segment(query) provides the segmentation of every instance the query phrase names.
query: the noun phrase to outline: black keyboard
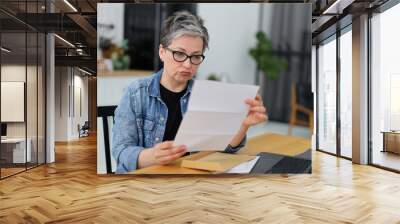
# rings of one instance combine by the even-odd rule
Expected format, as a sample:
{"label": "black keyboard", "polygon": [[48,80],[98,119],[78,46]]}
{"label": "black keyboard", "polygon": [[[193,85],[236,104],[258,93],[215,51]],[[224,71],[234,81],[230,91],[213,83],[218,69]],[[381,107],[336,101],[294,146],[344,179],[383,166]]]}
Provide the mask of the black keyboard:
{"label": "black keyboard", "polygon": [[311,158],[309,159],[299,158],[287,156],[280,155],[271,153],[266,153],[264,152],[257,155],[261,157],[254,166],[250,173],[259,173],[266,174],[264,173],[279,174],[294,174],[307,173],[311,173]]}
{"label": "black keyboard", "polygon": [[307,160],[298,158],[290,157],[284,157],[284,158],[280,160],[277,164],[270,169],[267,173],[271,173],[290,174],[311,173],[311,160]]}

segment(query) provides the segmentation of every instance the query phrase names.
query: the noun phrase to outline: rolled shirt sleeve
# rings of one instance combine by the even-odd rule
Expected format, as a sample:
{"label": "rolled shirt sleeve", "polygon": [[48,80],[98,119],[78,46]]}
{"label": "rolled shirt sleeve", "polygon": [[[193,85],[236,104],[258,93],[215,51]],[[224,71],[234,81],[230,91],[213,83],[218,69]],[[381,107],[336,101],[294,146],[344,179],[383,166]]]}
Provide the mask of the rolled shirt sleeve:
{"label": "rolled shirt sleeve", "polygon": [[233,147],[230,145],[229,145],[225,148],[224,152],[229,153],[235,153],[245,146],[245,145],[247,141],[247,135],[245,135],[241,142],[240,142],[238,146],[234,147]]}

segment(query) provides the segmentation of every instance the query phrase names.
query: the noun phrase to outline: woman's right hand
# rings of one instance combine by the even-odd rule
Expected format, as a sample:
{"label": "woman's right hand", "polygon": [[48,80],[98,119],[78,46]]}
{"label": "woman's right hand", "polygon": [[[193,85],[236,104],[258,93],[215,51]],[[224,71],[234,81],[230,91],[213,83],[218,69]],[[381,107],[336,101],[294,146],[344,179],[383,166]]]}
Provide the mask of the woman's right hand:
{"label": "woman's right hand", "polygon": [[149,149],[153,152],[152,153],[155,164],[163,165],[168,164],[173,161],[179,158],[186,153],[187,149],[186,146],[182,145],[178,146],[174,146],[174,142],[172,141],[167,141],[160,143],[156,144],[153,148]]}

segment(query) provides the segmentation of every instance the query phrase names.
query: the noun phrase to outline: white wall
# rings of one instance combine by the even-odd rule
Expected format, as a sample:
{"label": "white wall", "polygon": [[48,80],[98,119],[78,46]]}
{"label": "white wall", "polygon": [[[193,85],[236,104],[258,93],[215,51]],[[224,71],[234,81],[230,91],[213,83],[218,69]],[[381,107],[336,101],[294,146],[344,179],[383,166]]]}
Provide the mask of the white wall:
{"label": "white wall", "polygon": [[265,3],[261,5],[262,9],[262,20],[260,26],[261,24],[261,30],[265,32],[269,38],[270,37],[271,37],[270,33],[274,31],[270,30],[272,29],[272,16],[274,9],[274,5],[276,5],[276,3]]}
{"label": "white wall", "polygon": [[56,67],[55,70],[55,125],[56,123],[55,132],[55,141],[66,141],[68,140],[67,122],[69,114],[68,113],[68,84],[69,86],[68,67]]}
{"label": "white wall", "polygon": [[[83,125],[85,121],[88,121],[88,80],[87,76],[82,76],[81,77],[82,73],[75,69],[74,82],[74,90],[73,94],[75,94],[75,95],[71,97],[74,99],[74,105],[73,110],[75,110],[75,113],[72,113],[71,125],[70,138],[73,139],[79,138],[78,127],[78,123],[81,127]],[[76,91],[80,89],[80,93]],[[79,109],[82,109],[81,114]],[[78,93],[79,94],[80,94],[80,99],[79,97]]]}
{"label": "white wall", "polygon": [[118,105],[120,101],[125,87],[126,87],[135,80],[146,77],[144,76],[98,76],[97,79],[97,106],[109,106]]}
{"label": "white wall", "polygon": [[248,55],[248,50],[256,44],[255,34],[258,29],[258,20],[260,4],[255,3],[253,4],[246,3],[240,4],[198,4],[198,15],[203,19],[209,33],[210,39],[209,46],[209,50],[205,52],[206,59],[200,67],[198,73],[199,79],[205,79],[210,73],[225,74],[229,77],[228,81],[235,83],[254,84],[256,67],[254,60]]}
{"label": "white wall", "polygon": [[[97,23],[100,24],[113,25],[114,29],[110,30],[102,27],[97,26],[98,36],[97,34],[99,44],[99,37],[102,36],[111,39],[114,43],[119,44],[121,43],[124,37],[124,3],[97,3]],[[98,58],[101,56],[101,53],[98,46],[98,50],[97,54]]]}
{"label": "white wall", "polygon": [[[88,119],[88,82],[87,77],[82,76],[82,73],[75,68],[72,74],[72,67],[56,67],[55,96],[55,121],[56,125],[55,132],[55,141],[67,141],[79,138],[78,128],[78,124],[83,125]],[[80,99],[77,96],[77,87],[81,89],[81,103],[76,101]],[[79,108],[75,106],[80,104],[82,107],[82,117],[79,112]]]}
{"label": "white wall", "polygon": [[[28,71],[32,70],[32,66],[25,67],[25,65],[15,65],[9,64],[7,65],[2,65],[1,68],[1,81],[4,82],[10,81],[13,82],[22,82],[26,83],[26,78],[25,80],[26,72],[26,68]],[[25,123],[23,122],[8,122],[8,128],[7,132],[8,136],[19,137],[25,136]],[[4,111],[4,110],[8,110],[10,108],[1,108],[3,115]],[[0,97],[4,99],[5,96]],[[29,71],[28,74],[32,74]],[[24,108],[21,109],[24,110]]]}
{"label": "white wall", "polygon": [[[8,122],[7,133],[8,137],[25,137],[25,129],[27,125],[28,130],[27,134],[29,138],[34,132],[36,135],[36,126],[37,117],[36,110],[37,106],[36,85],[36,67],[32,66],[29,66],[14,64],[1,65],[1,81],[20,82],[24,82],[27,86],[27,106],[26,110],[27,114],[27,122]],[[10,108],[1,108],[2,112],[4,110],[10,110]],[[28,79],[28,82],[26,82],[26,75]],[[21,109],[24,110],[24,108]]]}
{"label": "white wall", "polygon": [[[2,81],[20,81],[25,82],[26,69],[25,65],[2,65],[1,68],[1,77]],[[28,70],[33,68],[28,66]]]}

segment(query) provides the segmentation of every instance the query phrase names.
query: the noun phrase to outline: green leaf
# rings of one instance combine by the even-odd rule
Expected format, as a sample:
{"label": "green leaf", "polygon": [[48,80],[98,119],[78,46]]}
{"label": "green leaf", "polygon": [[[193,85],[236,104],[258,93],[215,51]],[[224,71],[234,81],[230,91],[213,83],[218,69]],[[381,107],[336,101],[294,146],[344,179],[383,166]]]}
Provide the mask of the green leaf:
{"label": "green leaf", "polygon": [[255,34],[257,42],[255,47],[249,49],[248,53],[256,62],[258,67],[268,78],[273,80],[278,78],[279,74],[288,67],[288,62],[283,58],[278,57],[273,54],[273,48],[272,41],[268,38],[264,32],[260,31]]}

